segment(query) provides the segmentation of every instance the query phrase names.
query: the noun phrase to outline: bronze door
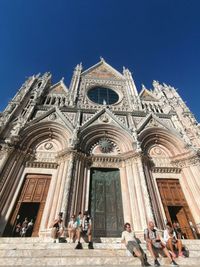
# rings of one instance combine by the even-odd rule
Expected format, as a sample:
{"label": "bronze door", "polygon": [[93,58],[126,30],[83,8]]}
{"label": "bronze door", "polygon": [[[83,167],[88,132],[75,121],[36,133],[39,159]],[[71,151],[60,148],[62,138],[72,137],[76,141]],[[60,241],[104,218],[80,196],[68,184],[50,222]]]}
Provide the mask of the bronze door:
{"label": "bronze door", "polygon": [[16,223],[21,223],[24,221],[25,217],[28,217],[29,222],[32,218],[34,222],[33,232],[32,230],[32,236],[38,236],[38,233],[43,212],[45,204],[51,178],[51,176],[49,175],[44,175],[30,174],[26,176],[22,190],[20,194],[12,215],[11,219],[5,233],[7,235],[14,235],[15,227]]}
{"label": "bronze door", "polygon": [[186,238],[193,239],[194,237],[192,230],[191,230],[189,222],[192,222],[194,225],[194,221],[189,208],[178,179],[157,179],[158,188],[160,193],[161,198],[166,215],[168,221],[172,222],[177,220]]}
{"label": "bronze door", "polygon": [[95,237],[119,237],[123,228],[123,218],[122,199],[121,195],[120,174],[118,169],[102,169],[91,169],[91,183],[90,200],[91,214],[93,221],[93,233]]}

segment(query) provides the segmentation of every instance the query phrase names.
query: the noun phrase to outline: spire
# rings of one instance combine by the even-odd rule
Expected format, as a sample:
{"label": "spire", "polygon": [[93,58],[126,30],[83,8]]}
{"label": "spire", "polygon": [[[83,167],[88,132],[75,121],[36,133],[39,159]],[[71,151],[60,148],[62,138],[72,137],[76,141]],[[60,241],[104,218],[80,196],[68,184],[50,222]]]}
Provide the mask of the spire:
{"label": "spire", "polygon": [[136,86],[131,73],[128,68],[123,67],[123,74],[127,81],[127,83],[131,91],[131,94],[134,96],[138,96],[138,94]]}

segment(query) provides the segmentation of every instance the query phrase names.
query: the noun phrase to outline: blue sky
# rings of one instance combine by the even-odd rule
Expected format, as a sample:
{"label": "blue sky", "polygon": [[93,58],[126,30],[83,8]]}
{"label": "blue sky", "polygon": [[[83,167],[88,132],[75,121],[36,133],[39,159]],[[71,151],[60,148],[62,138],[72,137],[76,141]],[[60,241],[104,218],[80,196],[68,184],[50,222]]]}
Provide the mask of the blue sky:
{"label": "blue sky", "polygon": [[53,82],[58,82],[63,76],[68,87],[75,65],[82,62],[84,69],[96,64],[101,56],[111,65],[119,71],[125,66],[131,70],[138,89],[140,92],[142,82],[148,88],[152,88],[152,81],[157,80],[171,85],[176,88],[198,120],[200,120],[199,98],[200,94],[200,14],[200,0],[90,0],[0,0],[0,110],[2,111],[28,76],[49,71],[53,73]]}

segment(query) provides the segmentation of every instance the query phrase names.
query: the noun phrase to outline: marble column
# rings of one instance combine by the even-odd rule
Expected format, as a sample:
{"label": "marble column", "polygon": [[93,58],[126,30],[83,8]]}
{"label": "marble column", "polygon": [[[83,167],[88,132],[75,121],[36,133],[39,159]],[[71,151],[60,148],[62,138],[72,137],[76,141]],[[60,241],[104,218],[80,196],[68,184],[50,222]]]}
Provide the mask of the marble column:
{"label": "marble column", "polygon": [[65,224],[65,220],[67,215],[68,209],[69,197],[70,193],[70,189],[72,177],[74,161],[74,157],[72,153],[71,154],[69,160],[67,173],[64,186],[63,199],[62,198],[61,211],[63,212],[63,216],[64,222]]}
{"label": "marble column", "polygon": [[142,212],[142,225],[143,229],[146,227],[149,220],[153,220],[153,214],[150,199],[149,194],[147,189],[147,185],[145,179],[144,171],[142,163],[142,157],[140,156],[141,157],[137,157],[137,161],[136,163],[138,172],[137,173],[138,185],[140,185],[139,188],[140,195],[139,199],[141,207],[144,207],[144,212]]}

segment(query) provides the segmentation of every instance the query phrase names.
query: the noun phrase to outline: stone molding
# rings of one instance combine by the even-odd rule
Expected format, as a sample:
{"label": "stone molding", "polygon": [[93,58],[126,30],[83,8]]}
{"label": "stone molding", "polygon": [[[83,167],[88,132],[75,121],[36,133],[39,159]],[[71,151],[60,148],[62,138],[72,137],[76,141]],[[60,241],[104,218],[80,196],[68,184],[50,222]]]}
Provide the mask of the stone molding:
{"label": "stone molding", "polygon": [[171,167],[153,167],[152,170],[152,172],[157,173],[180,173],[182,171],[181,168]]}
{"label": "stone molding", "polygon": [[28,167],[34,168],[38,168],[53,169],[57,169],[58,165],[58,163],[50,162],[26,162],[25,166]]}

